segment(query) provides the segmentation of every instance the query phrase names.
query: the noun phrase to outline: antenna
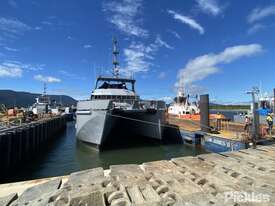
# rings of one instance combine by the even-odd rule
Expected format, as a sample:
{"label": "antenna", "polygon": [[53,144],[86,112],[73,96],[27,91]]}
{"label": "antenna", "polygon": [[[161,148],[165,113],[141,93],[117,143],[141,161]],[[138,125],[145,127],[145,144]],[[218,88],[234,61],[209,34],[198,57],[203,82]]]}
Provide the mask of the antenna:
{"label": "antenna", "polygon": [[44,84],[43,96],[46,96],[47,92],[46,94],[47,86],[45,81]]}
{"label": "antenna", "polygon": [[118,42],[115,37],[114,39],[113,37],[113,64],[114,66],[113,71],[113,75],[116,77],[120,76],[119,75],[119,66],[118,68],[119,64],[118,59],[119,52],[117,46]]}

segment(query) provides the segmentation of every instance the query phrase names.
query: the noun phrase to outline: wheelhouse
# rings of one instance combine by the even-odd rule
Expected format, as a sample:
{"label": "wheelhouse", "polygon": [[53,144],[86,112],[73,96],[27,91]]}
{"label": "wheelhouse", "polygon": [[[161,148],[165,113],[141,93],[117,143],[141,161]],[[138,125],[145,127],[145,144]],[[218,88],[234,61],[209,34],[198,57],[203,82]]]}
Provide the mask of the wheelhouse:
{"label": "wheelhouse", "polygon": [[131,89],[134,93],[135,91],[135,84],[136,80],[128,78],[124,78],[108,77],[104,77],[100,76],[97,78],[96,87],[95,89],[128,89],[127,84],[129,87],[129,84]]}
{"label": "wheelhouse", "polygon": [[102,100],[109,99],[121,101],[126,100],[135,100],[139,99],[135,92],[135,80],[133,79],[127,78],[109,77],[105,77],[99,76],[97,79],[95,88],[93,92],[92,91],[91,99],[94,100]]}

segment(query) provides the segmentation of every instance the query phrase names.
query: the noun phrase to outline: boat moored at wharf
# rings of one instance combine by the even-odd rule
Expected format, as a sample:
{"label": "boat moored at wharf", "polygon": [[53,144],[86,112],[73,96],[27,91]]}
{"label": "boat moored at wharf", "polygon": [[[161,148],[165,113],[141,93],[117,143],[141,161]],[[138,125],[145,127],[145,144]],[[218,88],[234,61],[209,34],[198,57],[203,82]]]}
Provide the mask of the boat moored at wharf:
{"label": "boat moored at wharf", "polygon": [[108,141],[118,141],[114,139],[114,135],[109,135],[116,131],[121,131],[129,137],[140,136],[146,137],[158,140],[162,140],[163,125],[165,121],[165,112],[166,106],[164,101],[151,101],[141,100],[135,90],[135,84],[136,80],[132,78],[120,77],[119,72],[117,57],[119,53],[117,49],[117,40],[113,41],[114,68],[112,77],[104,76],[99,76],[97,79],[95,88],[91,95],[90,100],[83,101],[79,101],[77,105],[76,120],[76,133],[78,140],[95,145],[99,148],[102,148]]}

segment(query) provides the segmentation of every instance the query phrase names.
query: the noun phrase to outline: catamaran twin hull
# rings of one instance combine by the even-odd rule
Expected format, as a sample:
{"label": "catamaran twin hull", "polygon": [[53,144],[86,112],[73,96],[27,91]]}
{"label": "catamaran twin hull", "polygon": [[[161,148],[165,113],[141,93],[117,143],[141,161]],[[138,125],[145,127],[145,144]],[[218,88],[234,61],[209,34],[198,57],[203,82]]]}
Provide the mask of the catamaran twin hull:
{"label": "catamaran twin hull", "polygon": [[116,131],[126,134],[128,138],[140,136],[151,138],[157,140],[162,140],[163,126],[165,122],[165,105],[161,108],[153,109],[107,109],[110,108],[111,101],[106,100],[102,100],[92,101],[88,101],[82,101],[78,103],[77,121],[76,124],[77,129],[76,134],[78,139],[84,142],[96,145],[97,147],[101,147],[108,143],[113,142],[114,144],[117,140],[115,135],[111,135]]}

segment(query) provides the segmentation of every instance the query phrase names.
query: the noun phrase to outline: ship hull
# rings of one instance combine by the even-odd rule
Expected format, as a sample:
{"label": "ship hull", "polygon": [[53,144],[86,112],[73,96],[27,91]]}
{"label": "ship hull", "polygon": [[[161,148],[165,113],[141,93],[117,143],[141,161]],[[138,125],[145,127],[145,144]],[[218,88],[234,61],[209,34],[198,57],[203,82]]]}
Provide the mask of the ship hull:
{"label": "ship hull", "polygon": [[163,125],[165,120],[165,109],[155,110],[112,110],[108,108],[104,110],[92,109],[88,112],[77,113],[76,131],[76,135],[79,140],[93,145],[99,148],[103,148],[106,144],[114,144],[117,142],[122,141],[122,136],[126,136],[128,139],[140,136],[160,141],[162,138],[163,129]]}

